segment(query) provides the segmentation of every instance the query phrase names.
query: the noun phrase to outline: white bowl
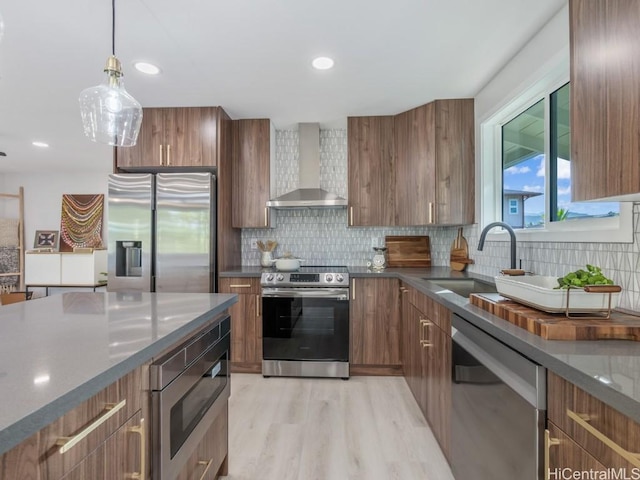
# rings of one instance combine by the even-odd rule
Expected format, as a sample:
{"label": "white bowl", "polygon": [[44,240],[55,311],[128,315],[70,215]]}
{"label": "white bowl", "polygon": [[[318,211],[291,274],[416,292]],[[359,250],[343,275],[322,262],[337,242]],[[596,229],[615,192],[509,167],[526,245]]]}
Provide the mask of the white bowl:
{"label": "white bowl", "polygon": [[[532,275],[515,277],[503,276],[495,276],[495,283],[499,294],[520,303],[551,313],[565,312],[567,307],[567,289],[555,289],[558,285],[557,277]],[[581,289],[571,289],[569,311],[574,313],[603,311],[607,311],[609,306],[609,293],[588,293]],[[620,293],[611,293],[611,309],[615,308],[619,302]]]}

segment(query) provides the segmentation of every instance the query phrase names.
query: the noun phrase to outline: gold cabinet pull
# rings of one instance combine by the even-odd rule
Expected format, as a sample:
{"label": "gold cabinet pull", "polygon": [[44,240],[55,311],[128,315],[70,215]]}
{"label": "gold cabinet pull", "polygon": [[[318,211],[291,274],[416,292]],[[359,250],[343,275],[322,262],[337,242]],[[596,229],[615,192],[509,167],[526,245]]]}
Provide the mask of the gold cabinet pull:
{"label": "gold cabinet pull", "polygon": [[352,300],[355,300],[356,298],[355,281],[355,279],[352,279],[351,288],[352,296]]}
{"label": "gold cabinet pull", "polygon": [[544,479],[549,480],[550,460],[549,450],[551,446],[556,446],[560,445],[560,439],[550,437],[550,433],[548,429],[545,429],[544,438]]}
{"label": "gold cabinet pull", "polygon": [[171,145],[167,145],[167,161],[166,165],[169,166],[171,165]]}
{"label": "gold cabinet pull", "polygon": [[163,144],[159,145],[159,162],[160,166],[163,166]]}
{"label": "gold cabinet pull", "polygon": [[69,437],[60,437],[55,444],[60,447],[59,453],[64,454],[84,439],[93,431],[113,416],[120,410],[126,406],[126,398],[117,404],[106,404],[103,413],[98,418],[76,435]]}
{"label": "gold cabinet pull", "polygon": [[261,316],[260,307],[261,299],[259,294],[257,294],[256,297],[256,309],[257,315],[255,316],[259,317]]}
{"label": "gold cabinet pull", "polygon": [[420,345],[424,348],[430,347],[434,345],[428,340],[427,339],[425,333],[425,327],[429,327],[434,324],[430,321],[422,317],[419,318],[420,328],[421,333],[420,336]]}
{"label": "gold cabinet pull", "polygon": [[127,475],[126,478],[136,480],[144,480],[146,471],[146,436],[145,432],[144,417],[140,422],[140,426],[132,427],[128,428],[127,432],[138,434],[140,437],[140,472],[135,472]]}
{"label": "gold cabinet pull", "polygon": [[251,286],[251,284],[232,284],[228,286],[231,288],[250,288]]}
{"label": "gold cabinet pull", "polygon": [[353,226],[353,206],[350,206],[349,215],[349,226]]}
{"label": "gold cabinet pull", "polygon": [[269,226],[268,221],[268,207],[265,207],[264,210],[264,226],[267,227]]}
{"label": "gold cabinet pull", "polygon": [[207,462],[208,461],[200,461],[199,460],[198,465],[205,465],[205,468],[199,480],[204,480],[204,477],[205,479],[207,473],[213,462],[213,459],[211,459]]}
{"label": "gold cabinet pull", "polygon": [[429,210],[428,215],[428,223],[430,224],[434,223],[434,204],[433,202],[429,202],[428,206]]}
{"label": "gold cabinet pull", "polygon": [[567,408],[567,415],[581,427],[617,453],[619,455],[624,458],[630,463],[636,467],[640,467],[640,453],[636,453],[630,452],[615,442],[590,424],[589,425],[590,418],[588,414],[577,413]]}

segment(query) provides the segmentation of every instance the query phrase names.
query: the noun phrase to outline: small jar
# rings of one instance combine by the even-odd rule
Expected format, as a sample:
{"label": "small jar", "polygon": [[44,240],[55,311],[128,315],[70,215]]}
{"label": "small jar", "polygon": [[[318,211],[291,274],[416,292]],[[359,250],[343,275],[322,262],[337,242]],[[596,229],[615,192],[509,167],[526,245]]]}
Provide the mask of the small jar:
{"label": "small jar", "polygon": [[261,253],[261,258],[260,262],[261,266],[267,268],[272,266],[274,262],[271,251],[265,251]]}

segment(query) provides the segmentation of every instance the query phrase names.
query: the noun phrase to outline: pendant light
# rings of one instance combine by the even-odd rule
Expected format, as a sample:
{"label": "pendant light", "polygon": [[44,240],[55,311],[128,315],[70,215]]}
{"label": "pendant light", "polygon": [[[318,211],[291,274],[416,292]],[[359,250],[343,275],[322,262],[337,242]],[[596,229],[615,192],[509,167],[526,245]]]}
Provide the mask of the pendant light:
{"label": "pendant light", "polygon": [[136,144],[143,114],[141,105],[125,90],[122,78],[123,74],[120,61],[115,57],[115,0],[112,0],[112,54],[108,58],[104,71],[106,75],[105,81],[99,85],[87,88],[81,92],[79,99],[82,121],[85,135],[92,141],[120,147],[130,147]]}

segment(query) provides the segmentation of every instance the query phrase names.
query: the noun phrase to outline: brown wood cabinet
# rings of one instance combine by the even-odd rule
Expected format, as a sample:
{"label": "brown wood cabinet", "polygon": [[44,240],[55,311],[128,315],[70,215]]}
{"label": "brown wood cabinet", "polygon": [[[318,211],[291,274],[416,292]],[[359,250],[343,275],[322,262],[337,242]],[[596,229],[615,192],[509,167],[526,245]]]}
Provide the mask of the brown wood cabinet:
{"label": "brown wood cabinet", "polygon": [[634,200],[640,197],[640,151],[640,111],[637,107],[640,102],[640,56],[634,53],[637,49],[640,36],[640,4],[635,0],[569,0],[570,32],[571,128],[571,148],[572,202],[606,198],[615,199],[628,195],[635,195]]}
{"label": "brown wood cabinet", "polygon": [[188,167],[215,167],[217,163],[217,120],[219,107],[181,107],[177,108],[143,108],[143,119],[138,139],[136,146],[116,148],[116,165],[118,169],[125,170],[129,168]]}
{"label": "brown wood cabinet", "polygon": [[271,171],[271,159],[275,154],[275,132],[270,119],[244,119],[232,121],[233,143],[233,189],[232,220],[234,228],[263,228],[271,226],[271,212],[266,206],[266,202],[270,199]]}
{"label": "brown wood cabinet", "polygon": [[348,117],[348,180],[349,202],[348,208],[349,226],[386,226],[395,224],[395,190],[396,186],[394,160],[394,116],[374,116],[370,117]]}
{"label": "brown wood cabinet", "polygon": [[420,293],[409,286],[401,285],[402,302],[404,375],[407,383],[441,447],[446,456],[449,457],[450,441],[451,391],[451,360],[450,311],[427,296]]}
{"label": "brown wood cabinet", "polygon": [[220,279],[219,289],[220,293],[238,293],[239,300],[229,310],[232,318],[231,329],[231,372],[261,373],[262,369],[262,317],[261,313],[262,307],[260,278],[238,277],[224,277]]}
{"label": "brown wood cabinet", "polygon": [[176,480],[189,480],[193,479],[208,480],[213,480],[217,478],[221,475],[227,475],[228,461],[228,404],[216,418],[202,440],[196,451],[188,460],[183,470]]}
{"label": "brown wood cabinet", "polygon": [[[145,367],[140,367],[117,381],[0,457],[0,480],[24,479],[43,480],[57,480],[63,478],[125,478],[121,476],[102,475],[106,468],[112,466],[110,462],[118,462],[118,468],[129,473],[138,471],[145,462],[145,475],[139,478],[147,478],[149,470],[148,463],[140,460],[149,456],[148,450],[141,452],[139,445],[144,444],[148,448],[149,431],[142,417],[142,406],[148,391],[144,391],[142,373],[147,371]],[[62,453],[58,441],[65,438],[70,439],[78,436],[78,442]],[[107,415],[112,408],[117,410],[112,416]]]}
{"label": "brown wood cabinet", "polygon": [[605,471],[606,467],[587,452],[569,437],[558,427],[549,421],[546,434],[548,437],[545,441],[545,446],[548,450],[548,456],[545,456],[545,480],[558,478],[562,478],[561,470],[566,469],[571,472],[600,471]]}
{"label": "brown wood cabinet", "polygon": [[402,375],[401,345],[402,339],[399,311],[400,303],[399,280],[391,278],[353,278],[351,282],[350,321],[350,374],[354,375],[363,374]]}
{"label": "brown wood cabinet", "polygon": [[141,412],[138,412],[113,434],[101,445],[83,460],[65,476],[62,480],[84,480],[93,479],[116,480],[131,478],[145,479],[147,477],[141,473],[142,469],[147,469],[142,457],[146,453],[141,450],[143,444],[140,435],[146,435],[145,430],[139,430],[144,423]]}
{"label": "brown wood cabinet", "polygon": [[[548,372],[548,407],[547,416],[551,442],[547,447],[551,468],[574,468],[573,461],[581,468],[585,465],[597,464],[609,468],[624,468],[630,474],[634,468],[640,473],[640,459],[637,454],[640,450],[640,424],[619,412],[553,372]],[[562,435],[555,435],[558,430],[573,443],[567,443]],[[576,454],[576,448],[582,449],[589,457],[582,454]],[[565,466],[564,461],[572,463]]]}
{"label": "brown wood cabinet", "polygon": [[474,99],[448,99],[435,101],[400,114],[395,117],[395,162],[396,178],[395,199],[396,225],[459,224],[469,224],[474,222],[475,153],[474,146]]}

